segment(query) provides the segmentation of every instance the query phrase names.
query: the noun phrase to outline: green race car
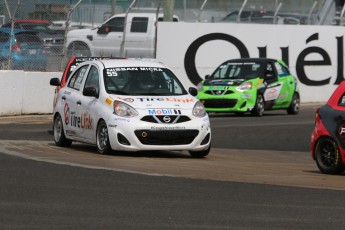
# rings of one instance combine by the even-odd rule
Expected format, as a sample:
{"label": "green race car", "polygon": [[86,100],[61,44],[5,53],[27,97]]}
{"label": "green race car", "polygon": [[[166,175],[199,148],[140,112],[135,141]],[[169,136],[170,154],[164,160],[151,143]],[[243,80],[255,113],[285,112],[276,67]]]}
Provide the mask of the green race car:
{"label": "green race car", "polygon": [[300,96],[296,78],[290,74],[289,69],[283,61],[274,59],[264,58],[244,58],[229,60],[221,64],[211,75],[207,75],[205,79],[198,84],[198,98],[204,105],[207,112],[227,112],[242,113],[251,112],[253,115],[262,116],[265,110],[279,110],[286,109],[288,114],[298,114],[300,107]]}

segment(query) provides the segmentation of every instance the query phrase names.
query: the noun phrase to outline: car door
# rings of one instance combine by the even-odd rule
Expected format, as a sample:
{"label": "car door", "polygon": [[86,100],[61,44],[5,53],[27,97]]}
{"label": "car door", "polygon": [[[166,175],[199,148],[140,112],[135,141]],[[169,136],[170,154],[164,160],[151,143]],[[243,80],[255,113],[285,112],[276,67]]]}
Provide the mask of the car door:
{"label": "car door", "polygon": [[278,85],[279,83],[281,85],[281,89],[277,99],[276,100],[275,105],[278,106],[288,106],[290,103],[290,99],[292,98],[295,88],[295,82],[293,76],[292,77],[288,69],[288,68],[282,65],[278,62],[274,62],[274,65],[276,69],[278,77]]}
{"label": "car door", "polygon": [[119,53],[123,35],[124,26],[124,22],[125,18],[123,17],[114,17],[109,20],[102,25],[92,39],[92,43],[94,48],[95,54],[95,55],[102,56],[111,56],[118,55]]}
{"label": "car door", "polygon": [[97,107],[98,106],[98,101],[100,89],[100,72],[96,65],[90,65],[89,72],[88,70],[87,77],[83,89],[83,93],[86,88],[95,88],[97,96],[87,96],[83,95],[80,99],[79,110],[80,110],[81,122],[80,136],[84,138],[88,142],[94,143],[96,138],[95,136],[96,132],[97,124],[96,125],[98,115],[97,114],[101,109]]}
{"label": "car door", "polygon": [[282,87],[282,83],[278,81],[278,77],[276,69],[273,62],[267,62],[266,66],[264,69],[264,80],[267,85],[264,95],[265,104],[266,108],[268,108],[272,107],[275,103],[281,92]]}
{"label": "car door", "polygon": [[72,75],[67,83],[67,87],[61,88],[62,100],[64,103],[63,107],[64,111],[64,116],[66,135],[72,137],[73,139],[78,138],[78,139],[83,138],[81,130],[83,129],[83,120],[84,114],[82,115],[83,111],[80,107],[83,95],[82,96],[82,91],[89,67],[89,65],[82,65]]}

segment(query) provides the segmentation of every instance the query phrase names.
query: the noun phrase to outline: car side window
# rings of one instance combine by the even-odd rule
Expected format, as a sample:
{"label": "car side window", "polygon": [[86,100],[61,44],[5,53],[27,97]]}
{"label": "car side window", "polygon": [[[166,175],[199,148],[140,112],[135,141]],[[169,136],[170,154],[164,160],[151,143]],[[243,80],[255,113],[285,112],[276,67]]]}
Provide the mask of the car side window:
{"label": "car side window", "polygon": [[91,66],[90,70],[87,77],[85,84],[84,89],[88,87],[92,87],[96,89],[98,95],[99,91],[99,73],[97,67],[93,66]]}
{"label": "car side window", "polygon": [[78,69],[72,76],[68,84],[68,87],[71,88],[78,90],[80,90],[81,86],[83,81],[86,76],[87,70],[89,66],[90,65],[85,65]]}
{"label": "car side window", "polygon": [[125,18],[123,17],[117,17],[115,18],[114,18],[110,20],[106,23],[109,28],[109,32],[123,32],[124,28],[124,22]]}
{"label": "car side window", "polygon": [[132,21],[131,28],[130,27],[130,32],[145,33],[147,32],[148,22],[148,18],[146,17],[134,17]]}
{"label": "car side window", "polygon": [[274,63],[278,74],[278,76],[285,76],[290,75],[288,68],[285,68],[287,67],[281,65],[280,63],[276,62]]}

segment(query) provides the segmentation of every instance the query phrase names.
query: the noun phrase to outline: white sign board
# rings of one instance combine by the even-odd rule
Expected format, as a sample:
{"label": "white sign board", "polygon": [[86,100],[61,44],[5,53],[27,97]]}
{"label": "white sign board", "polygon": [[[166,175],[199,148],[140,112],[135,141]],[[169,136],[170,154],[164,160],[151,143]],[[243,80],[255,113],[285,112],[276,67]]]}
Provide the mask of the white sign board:
{"label": "white sign board", "polygon": [[224,61],[235,58],[248,57],[265,57],[285,60],[288,65],[291,73],[298,78],[302,102],[325,102],[340,82],[344,80],[344,40],[345,28],[337,26],[274,25],[223,23],[181,23],[165,22],[158,25],[157,44],[157,59],[169,66],[180,78],[185,85],[190,86],[195,85],[203,79],[205,75],[211,74],[214,69]]}

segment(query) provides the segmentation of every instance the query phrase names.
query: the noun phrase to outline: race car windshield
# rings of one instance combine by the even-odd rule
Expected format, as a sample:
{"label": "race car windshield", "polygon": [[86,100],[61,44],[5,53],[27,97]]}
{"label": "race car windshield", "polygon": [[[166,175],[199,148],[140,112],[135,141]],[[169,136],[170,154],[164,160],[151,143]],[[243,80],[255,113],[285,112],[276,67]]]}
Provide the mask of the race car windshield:
{"label": "race car windshield", "polygon": [[262,70],[262,66],[260,63],[250,62],[228,62],[218,67],[212,75],[211,78],[214,79],[251,79],[256,78],[261,76]]}
{"label": "race car windshield", "polygon": [[159,95],[163,96],[168,95],[183,95],[187,94],[185,89],[177,78],[170,70],[165,68],[147,67],[116,67],[114,68],[110,68],[104,69],[104,82],[106,91],[110,94],[127,95]]}

